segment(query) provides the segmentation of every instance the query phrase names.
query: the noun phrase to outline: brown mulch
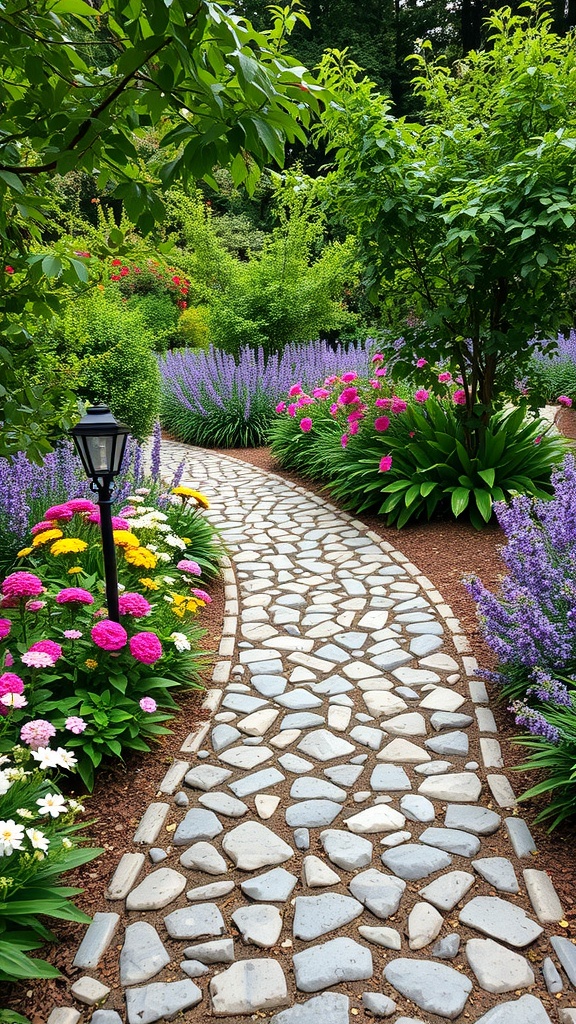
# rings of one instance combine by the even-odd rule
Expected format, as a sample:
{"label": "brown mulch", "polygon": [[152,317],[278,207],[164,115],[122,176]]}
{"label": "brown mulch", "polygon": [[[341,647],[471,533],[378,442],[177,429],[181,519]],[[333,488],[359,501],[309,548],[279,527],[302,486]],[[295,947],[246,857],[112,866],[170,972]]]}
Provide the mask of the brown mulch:
{"label": "brown mulch", "polygon": [[[138,821],[156,794],[157,786],[185,737],[205,714],[200,707],[202,695],[195,691],[180,699],[182,710],[172,725],[173,731],[152,753],[135,756],[98,776],[96,787],[87,805],[94,822],[88,830],[92,845],[102,846],[105,852],[100,858],[65,877],[65,884],[81,886],[85,891],[75,902],[88,913],[111,910],[122,913],[118,903],[106,903],[102,895],[121,856],[128,847]],[[498,552],[506,538],[495,524],[477,533],[470,525],[449,520],[404,527],[400,533],[384,526],[378,517],[359,515],[359,519],[402,552],[432,581],[463,626],[479,664],[487,668],[493,665],[491,653],[482,640],[473,603],[461,583],[462,576],[475,572],[490,589],[497,589],[505,569]],[[10,988],[7,1002],[10,1008],[28,1016],[33,1024],[44,1024],[54,1005],[70,1005],[68,984],[83,973],[71,965],[86,926],[63,923],[54,926],[60,943],[44,949],[39,953],[62,971],[62,980],[29,982]],[[565,934],[576,937],[576,898],[574,894],[575,869],[572,853],[576,830],[566,827],[550,836],[532,821],[542,805],[523,805],[521,812],[530,826],[539,850],[537,866],[554,866],[553,879],[571,927]],[[268,449],[230,450],[222,453],[275,473],[337,504],[322,487],[277,467]],[[505,762],[508,768],[523,761],[522,749],[512,743],[518,731],[493,687],[492,706],[498,723]],[[213,603],[204,610],[202,623],[208,631],[204,643],[206,651],[215,652],[219,644],[224,602],[223,586],[217,585],[212,589]],[[99,977],[113,986],[117,975],[118,945],[113,943],[99,969]],[[564,410],[571,415],[557,419],[559,427],[569,436],[576,437],[576,411]],[[511,776],[517,794],[535,782],[534,776],[520,772]],[[295,949],[274,950],[274,955],[290,958]]]}

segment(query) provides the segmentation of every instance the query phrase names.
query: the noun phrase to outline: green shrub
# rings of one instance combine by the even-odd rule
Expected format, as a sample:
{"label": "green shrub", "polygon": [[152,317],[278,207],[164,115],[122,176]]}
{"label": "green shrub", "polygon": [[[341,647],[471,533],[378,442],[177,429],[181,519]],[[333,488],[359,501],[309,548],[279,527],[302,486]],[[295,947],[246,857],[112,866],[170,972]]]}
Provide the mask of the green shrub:
{"label": "green shrub", "polygon": [[576,363],[571,359],[567,357],[555,360],[542,357],[540,360],[533,359],[528,366],[526,376],[526,386],[529,392],[532,403],[540,407],[546,404],[555,404],[559,395],[566,395],[576,402]]}
{"label": "green shrub", "polygon": [[206,308],[201,306],[191,306],[182,312],[177,325],[179,340],[188,348],[193,348],[206,349],[209,345],[209,328]]}
{"label": "green shrub", "polygon": [[135,438],[142,441],[149,435],[158,412],[160,396],[160,375],[156,359],[146,339],[132,340],[119,344],[107,352],[89,357],[83,363],[82,378],[80,393],[92,402],[99,401],[105,402],[117,418],[126,424]]}
{"label": "green shrub", "polygon": [[165,294],[156,295],[150,293],[140,297],[135,295],[128,303],[128,309],[136,311],[142,319],[146,331],[150,333],[155,351],[163,353],[177,342],[180,328],[179,317],[179,310],[170,297]]}
{"label": "green shrub", "polygon": [[[456,518],[465,513],[477,529],[491,519],[493,502],[507,500],[519,492],[545,498],[552,492],[551,473],[567,451],[567,442],[552,431],[544,421],[528,416],[524,407],[494,414],[473,448],[463,415],[449,392],[443,399],[420,388],[409,402],[392,394],[391,385],[373,384],[358,381],[352,389],[338,377],[331,393],[281,416],[272,429],[272,451],[282,465],[325,480],[332,493],[354,512],[369,511],[386,516],[387,523],[401,527],[413,519],[430,518],[437,512],[451,512]],[[343,390],[359,392],[355,403],[342,404]]]}

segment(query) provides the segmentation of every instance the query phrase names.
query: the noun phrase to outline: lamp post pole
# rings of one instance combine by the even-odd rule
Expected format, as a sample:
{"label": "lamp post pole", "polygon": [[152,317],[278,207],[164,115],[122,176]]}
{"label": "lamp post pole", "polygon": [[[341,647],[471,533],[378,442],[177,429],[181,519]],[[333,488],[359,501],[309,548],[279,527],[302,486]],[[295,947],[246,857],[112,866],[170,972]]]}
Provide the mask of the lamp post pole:
{"label": "lamp post pole", "polygon": [[111,508],[112,500],[112,488],[109,480],[105,480],[98,487],[98,505],[100,509],[100,525],[102,541],[103,560],[108,618],[113,621],[119,622],[119,601],[116,557],[113,533]]}
{"label": "lamp post pole", "polygon": [[114,479],[121,471],[128,433],[128,427],[116,421],[107,406],[98,404],[88,408],[83,418],[70,430],[90,483],[91,491],[98,495],[106,596],[109,619],[119,623],[119,603],[116,556],[113,532],[111,508]]}

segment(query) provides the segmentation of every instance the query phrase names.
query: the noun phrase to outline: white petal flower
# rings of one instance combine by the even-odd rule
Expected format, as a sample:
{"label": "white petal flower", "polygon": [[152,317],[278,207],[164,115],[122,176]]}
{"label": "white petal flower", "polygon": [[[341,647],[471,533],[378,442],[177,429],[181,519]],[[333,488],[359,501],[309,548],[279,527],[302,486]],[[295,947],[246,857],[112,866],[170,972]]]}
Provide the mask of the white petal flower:
{"label": "white petal flower", "polygon": [[0,856],[10,856],[14,850],[22,849],[24,833],[24,826],[18,824],[12,819],[0,821]]}
{"label": "white petal flower", "polygon": [[48,747],[39,747],[38,750],[31,751],[33,758],[39,762],[38,767],[42,770],[58,767],[58,762],[56,754],[56,751]]}
{"label": "white petal flower", "polygon": [[11,780],[7,771],[0,771],[0,796],[5,795],[8,791],[12,784],[12,780]]}
{"label": "white petal flower", "polygon": [[39,813],[43,815],[47,814],[56,819],[61,814],[67,812],[66,803],[63,796],[60,794],[49,793],[45,798],[41,798],[36,801],[39,808]]}
{"label": "white petal flower", "polygon": [[48,849],[49,843],[49,839],[38,829],[32,827],[25,830],[33,848],[33,849],[41,851],[45,853]]}
{"label": "white petal flower", "polygon": [[68,769],[73,768],[77,763],[77,759],[74,754],[62,747],[58,747],[54,752],[56,760],[56,766]]}
{"label": "white petal flower", "polygon": [[181,653],[185,651],[189,651],[191,647],[190,641],[188,639],[185,634],[178,632],[174,632],[170,635],[170,639],[173,641],[177,651]]}
{"label": "white petal flower", "polygon": [[183,540],[179,537],[173,534],[167,534],[164,538],[165,543],[172,547],[182,550],[186,550],[186,545]]}
{"label": "white petal flower", "polygon": [[166,562],[170,562],[171,559],[169,554],[165,552],[159,552],[157,556],[159,560],[166,563]]}
{"label": "white petal flower", "polygon": [[21,807],[22,808],[17,808],[16,812],[19,817],[26,819],[31,819],[35,816],[33,812],[27,808]]}
{"label": "white petal flower", "polygon": [[24,696],[20,694],[10,692],[0,696],[0,701],[5,707],[22,708],[27,706],[28,702]]}

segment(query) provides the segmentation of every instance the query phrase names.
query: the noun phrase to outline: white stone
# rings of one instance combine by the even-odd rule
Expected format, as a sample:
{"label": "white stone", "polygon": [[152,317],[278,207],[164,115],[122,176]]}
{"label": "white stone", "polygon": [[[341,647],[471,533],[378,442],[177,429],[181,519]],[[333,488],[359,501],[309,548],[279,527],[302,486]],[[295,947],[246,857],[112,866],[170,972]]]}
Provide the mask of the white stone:
{"label": "white stone", "polygon": [[222,844],[224,850],[240,870],[252,871],[264,866],[282,864],[294,855],[292,848],[267,827],[256,821],[247,821],[228,832],[224,837]]}
{"label": "white stone", "polygon": [[202,841],[195,844],[185,851],[180,857],[180,862],[182,866],[188,869],[194,869],[202,871],[212,875],[224,874],[228,870],[226,862],[216,848],[207,842]]}
{"label": "white stone", "polygon": [[237,728],[242,732],[250,736],[263,736],[268,729],[272,726],[279,714],[278,710],[265,708],[251,714],[237,722]]}
{"label": "white stone", "polygon": [[284,749],[292,744],[300,737],[302,730],[298,729],[290,729],[282,732],[269,740],[270,744],[278,749]]}
{"label": "white stone", "polygon": [[430,944],[438,935],[443,925],[443,917],[430,903],[420,902],[413,907],[408,918],[408,927],[409,947],[413,950],[419,950]]}
{"label": "white stone", "polygon": [[389,742],[377,755],[378,760],[382,760],[389,763],[420,764],[431,759],[430,755],[421,747],[401,737],[397,737]]}
{"label": "white stone", "polygon": [[469,964],[477,979],[480,986],[488,992],[500,994],[526,988],[534,984],[535,980],[534,974],[527,960],[519,954],[490,939],[472,938],[466,944],[466,955]]}
{"label": "white stone", "polygon": [[289,1000],[285,976],[279,963],[272,959],[252,959],[239,961],[233,964],[225,971],[213,977],[210,983],[210,994],[212,1002],[212,1011],[215,1016],[228,1016],[240,1014],[252,1014],[259,1010],[270,1009],[287,1005]]}
{"label": "white stone", "polygon": [[303,860],[302,874],[305,885],[311,888],[323,887],[338,884],[341,880],[338,874],[318,857],[314,855],[307,855]]}
{"label": "white stone", "polygon": [[280,936],[282,928],[282,918],[277,907],[264,904],[258,904],[246,907],[242,907],[233,912],[231,916],[232,921],[241,933],[244,943],[255,945],[261,948],[270,948],[276,944]]}
{"label": "white stone", "polygon": [[420,703],[420,707],[426,709],[454,713],[466,702],[466,698],[454,691],[439,686],[432,689]]}
{"label": "white stone", "polygon": [[350,707],[345,707],[334,705],[328,709],[327,723],[329,728],[341,732],[346,730],[350,722],[352,712]]}
{"label": "white stone", "polygon": [[273,751],[266,747],[249,747],[244,746],[228,749],[219,755],[219,760],[223,761],[233,767],[245,770],[250,770],[265,763],[274,756]]}
{"label": "white stone", "polygon": [[348,829],[355,834],[370,834],[380,832],[392,832],[402,828],[405,823],[405,816],[383,803],[363,810],[347,819],[345,823]]}
{"label": "white stone", "polygon": [[324,729],[318,729],[307,734],[299,743],[297,749],[309,756],[321,761],[326,761],[353,753],[355,749],[354,745]]}
{"label": "white stone", "polygon": [[258,794],[255,798],[255,806],[259,817],[263,820],[269,819],[275,812],[280,802],[280,797],[266,794]]}
{"label": "white stone", "polygon": [[384,715],[396,715],[406,710],[407,706],[406,702],[396,695],[388,691],[372,691],[363,692],[363,699],[370,713],[377,717]]}
{"label": "white stone", "polygon": [[408,712],[383,721],[380,725],[384,732],[392,735],[401,736],[427,736],[426,722],[423,716],[417,712]]}
{"label": "white stone", "polygon": [[401,947],[401,937],[399,932],[395,929],[383,926],[377,927],[361,925],[358,930],[360,935],[368,941],[384,948],[400,951]]}
{"label": "white stone", "polygon": [[426,778],[418,789],[419,793],[432,799],[468,803],[477,801],[480,795],[482,786],[479,778],[474,773],[455,773],[451,775],[440,775]]}

